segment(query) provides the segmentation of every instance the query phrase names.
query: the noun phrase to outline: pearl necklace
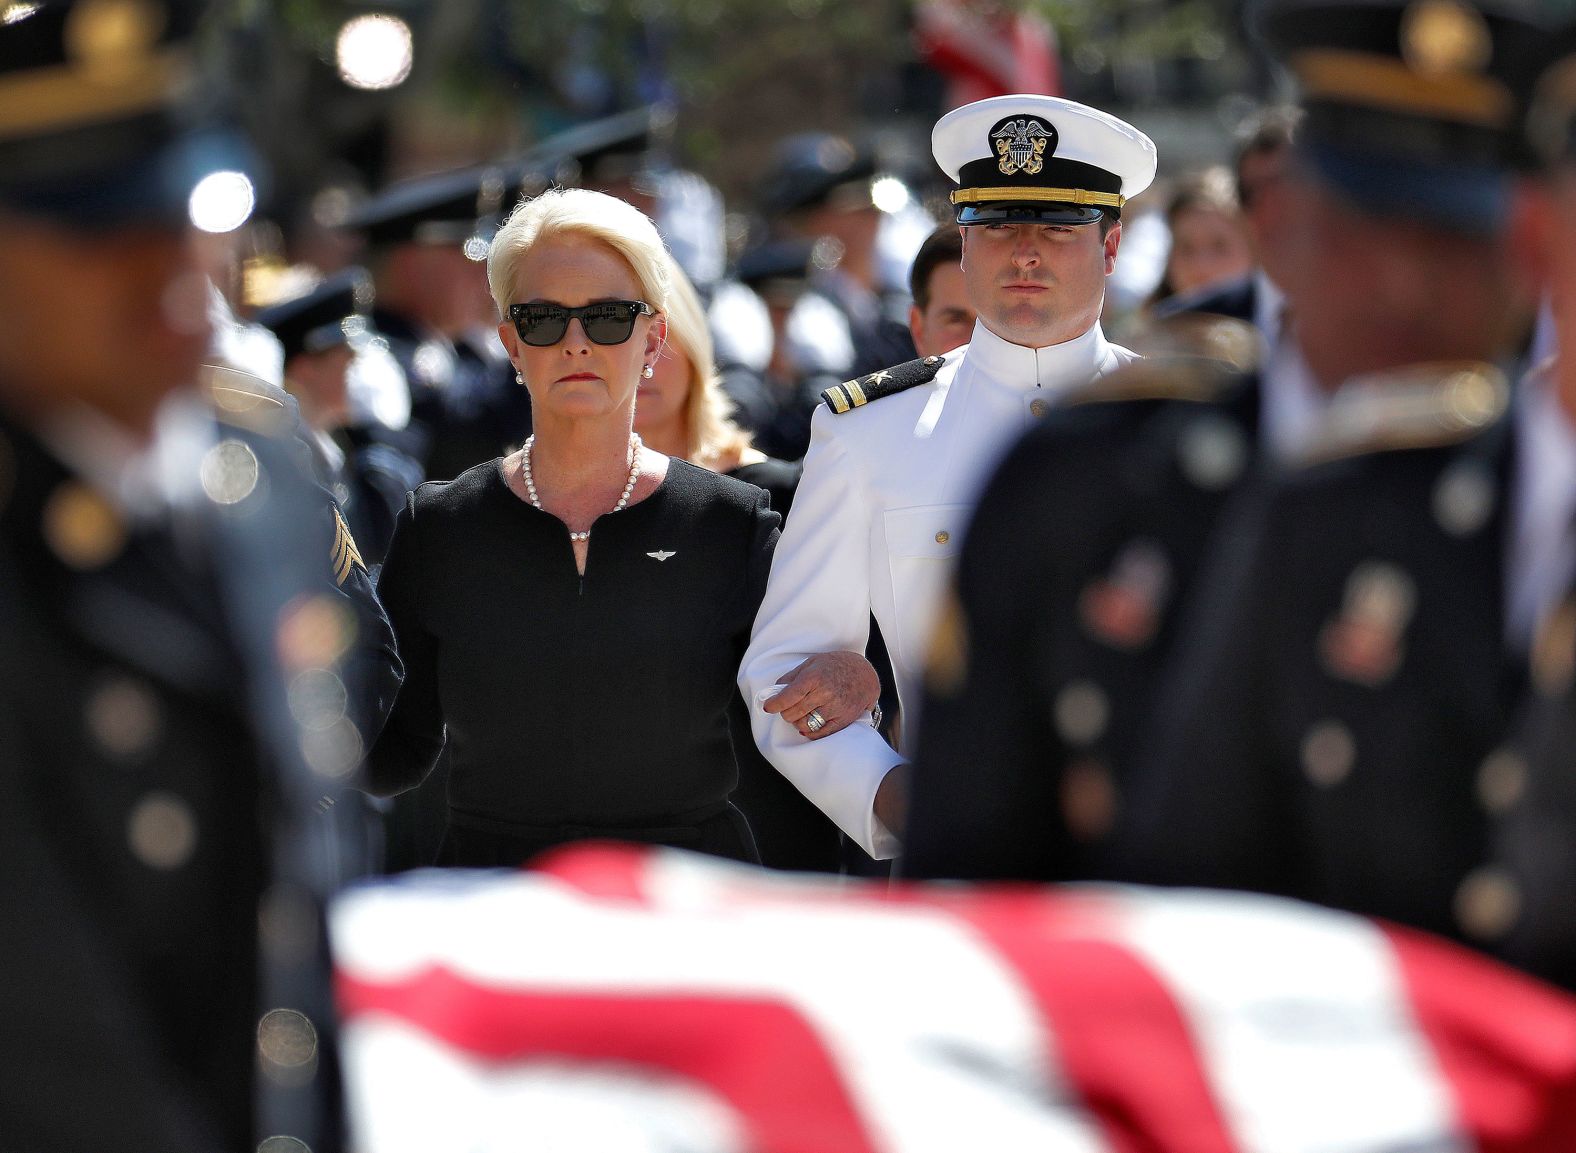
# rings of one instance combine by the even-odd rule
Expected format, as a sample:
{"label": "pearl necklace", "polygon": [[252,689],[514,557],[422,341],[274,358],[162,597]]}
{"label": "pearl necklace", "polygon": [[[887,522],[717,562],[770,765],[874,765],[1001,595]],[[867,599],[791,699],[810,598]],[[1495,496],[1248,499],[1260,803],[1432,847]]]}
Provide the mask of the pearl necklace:
{"label": "pearl necklace", "polygon": [[[625,508],[639,477],[642,441],[638,434],[632,433],[630,439],[630,470],[627,482],[620,497],[611,512],[618,512]],[[522,458],[522,473],[530,504],[538,510],[542,510],[532,474],[531,455],[535,437],[533,433],[524,443]],[[572,542],[588,542],[590,535],[590,529],[582,531],[571,531],[569,535]]]}

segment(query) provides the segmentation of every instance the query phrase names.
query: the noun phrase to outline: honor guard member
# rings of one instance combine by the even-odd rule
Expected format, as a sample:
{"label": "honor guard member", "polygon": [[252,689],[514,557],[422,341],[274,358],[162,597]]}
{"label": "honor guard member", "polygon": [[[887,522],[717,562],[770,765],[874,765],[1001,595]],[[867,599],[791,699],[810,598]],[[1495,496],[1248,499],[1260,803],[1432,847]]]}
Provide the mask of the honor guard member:
{"label": "honor guard member", "polygon": [[1496,364],[1530,314],[1505,242],[1514,163],[1520,159],[1518,76],[1507,47],[1535,30],[1510,12],[1441,1],[1275,0],[1259,13],[1266,41],[1299,81],[1305,117],[1295,150],[1293,240],[1299,254],[1285,284],[1310,372],[1333,395],[1322,433],[1303,463],[1224,516],[1131,786],[1130,821],[1118,831],[1119,870],[1137,879],[1276,892],[1472,941],[1472,873],[1482,861],[1488,829],[1481,793],[1523,677],[1530,628],[1521,603],[1526,555],[1538,536],[1522,537],[1538,499],[1523,468],[1550,430],[1537,407],[1507,415],[1509,382]]}
{"label": "honor guard member", "polygon": [[530,433],[529,398],[506,360],[496,360],[467,342],[484,321],[495,330],[494,308],[487,290],[484,262],[490,235],[511,192],[508,176],[501,167],[482,166],[417,178],[390,185],[351,212],[342,227],[364,234],[376,297],[371,321],[405,371],[411,392],[411,427],[416,435],[406,438],[373,429],[370,433],[421,459],[428,480],[445,480],[520,443]]}
{"label": "honor guard member", "polygon": [[330,277],[304,295],[272,305],[258,313],[255,320],[273,333],[283,349],[285,386],[296,399],[311,444],[317,478],[336,498],[364,563],[374,569],[381,563],[406,495],[423,481],[421,465],[409,455],[352,425],[346,375],[358,346],[374,338],[368,314],[372,301],[372,279],[363,269],[349,269]]}
{"label": "honor guard member", "polygon": [[[1576,991],[1576,827],[1576,527],[1576,358],[1558,355],[1536,366],[1522,384],[1519,403],[1531,411],[1523,422],[1527,449],[1516,468],[1526,470],[1536,496],[1525,503],[1519,538],[1533,564],[1526,565],[1530,634],[1529,684],[1509,739],[1482,762],[1476,796],[1490,818],[1492,833],[1488,857],[1464,882],[1459,899],[1468,933],[1503,959]],[[1526,131],[1544,170],[1522,186],[1518,216],[1519,250],[1535,261],[1556,306],[1552,314],[1558,347],[1576,348],[1576,130],[1576,25],[1566,25],[1555,37],[1526,44],[1524,54],[1534,81]]]}
{"label": "honor guard member", "polygon": [[757,740],[767,757],[871,856],[884,859],[897,853],[903,761],[870,724],[854,722],[818,740],[812,737],[849,720],[817,711],[832,698],[811,657],[824,653],[863,650],[872,613],[888,644],[902,709],[900,746],[912,747],[922,664],[937,604],[980,489],[1008,444],[1068,393],[1134,359],[1133,354],[1106,341],[1099,323],[1105,280],[1117,260],[1122,205],[1152,181],[1156,160],[1151,140],[1128,124],[1086,106],[1050,97],[1022,95],[987,99],[947,113],[934,128],[933,150],[940,167],[959,183],[953,197],[963,235],[963,266],[979,321],[965,349],[896,366],[829,389],[814,418],[805,470],[740,675]]}
{"label": "honor guard member", "polygon": [[319,913],[328,861],[315,804],[330,786],[352,781],[365,735],[354,731],[340,660],[355,642],[353,620],[323,568],[334,542],[331,517],[288,445],[220,422],[196,387],[208,341],[206,288],[193,231],[219,199],[251,194],[244,147],[202,118],[216,106],[192,55],[195,8],[132,0],[14,5],[0,25],[0,614],[0,901],[20,926],[0,956],[0,1046],[12,1058],[0,1089],[0,1125],[8,1149],[338,1150],[333,1034]]}

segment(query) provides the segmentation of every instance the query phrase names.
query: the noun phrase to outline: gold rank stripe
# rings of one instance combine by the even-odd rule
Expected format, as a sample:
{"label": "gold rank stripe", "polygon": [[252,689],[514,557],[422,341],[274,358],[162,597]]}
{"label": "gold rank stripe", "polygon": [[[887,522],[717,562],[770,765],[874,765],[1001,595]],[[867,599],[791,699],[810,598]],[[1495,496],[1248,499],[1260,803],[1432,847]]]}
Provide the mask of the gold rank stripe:
{"label": "gold rank stripe", "polygon": [[364,571],[366,567],[340,510],[336,508],[334,512],[335,518],[335,538],[331,553],[331,565],[334,569],[336,586],[342,586],[358,564]]}
{"label": "gold rank stripe", "polygon": [[1500,81],[1478,74],[1456,72],[1433,76],[1420,74],[1398,59],[1351,51],[1322,50],[1299,53],[1289,61],[1307,97],[1330,99],[1376,107],[1402,113],[1448,117],[1461,122],[1488,127],[1503,127],[1508,123],[1515,103],[1511,92]]}
{"label": "gold rank stripe", "polygon": [[1022,187],[977,187],[954,190],[951,194],[951,203],[956,204],[987,202],[1014,201],[1067,203],[1121,208],[1126,204],[1126,198],[1118,194],[1066,188]]}
{"label": "gold rank stripe", "polygon": [[868,399],[861,386],[857,380],[851,380],[841,386],[848,394],[854,407],[861,406],[868,403]]}
{"label": "gold rank stripe", "polygon": [[843,385],[837,385],[827,389],[825,394],[834,412],[840,414],[849,411],[852,406]]}
{"label": "gold rank stripe", "polygon": [[0,81],[0,138],[22,137],[113,120],[162,107],[190,70],[185,50],[174,48],[119,68],[107,65],[96,69],[71,64],[36,70]]}

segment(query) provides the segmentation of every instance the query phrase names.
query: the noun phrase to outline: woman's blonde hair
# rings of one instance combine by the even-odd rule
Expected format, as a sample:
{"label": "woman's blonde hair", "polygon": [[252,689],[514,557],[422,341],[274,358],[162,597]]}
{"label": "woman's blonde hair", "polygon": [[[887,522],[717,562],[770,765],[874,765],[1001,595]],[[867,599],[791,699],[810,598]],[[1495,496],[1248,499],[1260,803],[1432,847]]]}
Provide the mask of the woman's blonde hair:
{"label": "woman's blonde hair", "polygon": [[592,190],[552,188],[516,206],[494,237],[489,251],[487,272],[490,290],[501,317],[506,317],[516,289],[515,275],[521,262],[539,241],[570,235],[605,244],[625,259],[640,283],[644,300],[660,313],[669,312],[672,260],[653,222],[630,203]]}
{"label": "woman's blonde hair", "polygon": [[751,436],[732,420],[733,403],[724,391],[715,362],[714,345],[699,296],[682,268],[669,256],[668,281],[671,288],[667,312],[667,338],[686,358],[690,365],[690,385],[685,406],[685,423],[691,462],[702,465],[742,452],[751,446]]}

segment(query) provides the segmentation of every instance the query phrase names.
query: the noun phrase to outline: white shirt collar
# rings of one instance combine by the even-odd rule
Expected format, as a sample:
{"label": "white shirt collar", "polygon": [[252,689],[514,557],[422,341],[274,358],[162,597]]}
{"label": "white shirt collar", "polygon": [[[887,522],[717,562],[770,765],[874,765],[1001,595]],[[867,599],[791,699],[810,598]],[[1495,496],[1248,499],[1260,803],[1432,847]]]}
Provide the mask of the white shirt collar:
{"label": "white shirt collar", "polygon": [[993,379],[1015,389],[1062,389],[1087,384],[1106,363],[1110,347],[1098,322],[1083,334],[1068,341],[1038,348],[1031,348],[1007,341],[993,332],[981,320],[976,322],[967,350],[967,362]]}
{"label": "white shirt collar", "polygon": [[115,423],[88,406],[79,406],[50,420],[40,429],[40,439],[62,463],[133,519],[157,517],[171,506],[188,503],[200,493],[201,460],[216,439],[210,412],[196,393],[178,391],[165,400],[157,412],[152,442],[143,445]]}

